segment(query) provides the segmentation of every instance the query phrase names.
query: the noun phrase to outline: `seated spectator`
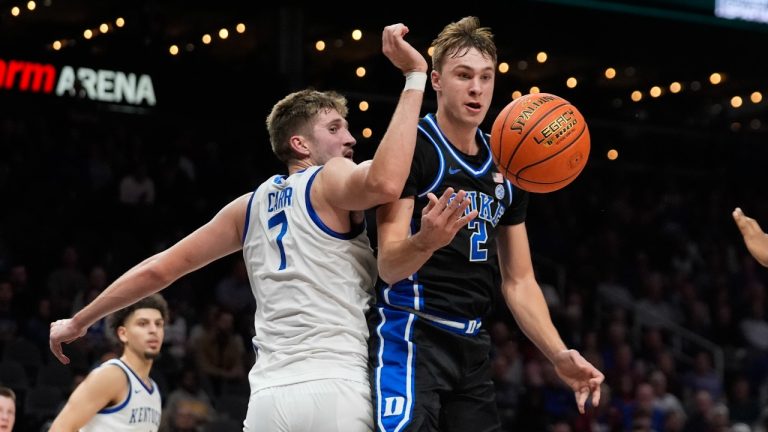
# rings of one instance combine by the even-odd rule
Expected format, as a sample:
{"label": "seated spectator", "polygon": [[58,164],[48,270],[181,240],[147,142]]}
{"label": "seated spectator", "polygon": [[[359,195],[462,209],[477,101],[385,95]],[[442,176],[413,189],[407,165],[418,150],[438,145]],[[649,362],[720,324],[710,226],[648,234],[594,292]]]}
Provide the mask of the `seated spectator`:
{"label": "seated spectator", "polygon": [[199,344],[195,346],[195,357],[204,376],[212,383],[216,395],[220,394],[221,386],[225,381],[245,378],[244,359],[244,344],[240,335],[234,332],[234,315],[228,311],[220,310],[217,315],[214,328],[208,330],[201,336]]}
{"label": "seated spectator", "polygon": [[9,281],[0,280],[0,347],[16,338],[19,328],[19,318],[18,313],[12,308],[14,294],[12,286]]}
{"label": "seated spectator", "polygon": [[174,390],[168,395],[162,416],[162,424],[169,428],[161,427],[161,430],[167,430],[172,431],[184,427],[190,427],[189,424],[199,425],[210,421],[215,413],[210,397],[201,386],[199,373],[196,368],[189,366],[182,371],[179,387]]}
{"label": "seated spectator", "polygon": [[4,387],[0,387],[0,431],[5,432],[9,432],[13,430],[16,414],[16,397],[14,392],[10,388]]}

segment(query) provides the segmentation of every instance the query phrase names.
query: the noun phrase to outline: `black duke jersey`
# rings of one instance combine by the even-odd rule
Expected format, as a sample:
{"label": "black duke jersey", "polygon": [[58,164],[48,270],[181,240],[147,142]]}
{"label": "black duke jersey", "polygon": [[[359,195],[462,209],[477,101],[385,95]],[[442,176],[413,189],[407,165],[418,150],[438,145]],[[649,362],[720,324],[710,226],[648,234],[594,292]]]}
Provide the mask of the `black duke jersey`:
{"label": "black duke jersey", "polygon": [[493,161],[487,135],[477,130],[478,155],[468,155],[461,152],[450,143],[439,128],[433,114],[429,114],[420,120],[418,138],[410,174],[401,197],[413,196],[415,200],[411,230],[412,234],[419,231],[422,209],[428,204],[427,193],[432,192],[439,198],[447,187],[453,187],[455,191],[464,190],[471,203],[465,212],[478,209],[478,216],[459,232],[448,246],[436,251],[420,270],[410,278],[379,289],[379,302],[392,306],[417,311],[437,317],[473,319],[480,319],[490,313],[499,281],[496,241],[498,225],[512,225],[524,222],[528,203],[528,193],[515,187],[499,173]]}

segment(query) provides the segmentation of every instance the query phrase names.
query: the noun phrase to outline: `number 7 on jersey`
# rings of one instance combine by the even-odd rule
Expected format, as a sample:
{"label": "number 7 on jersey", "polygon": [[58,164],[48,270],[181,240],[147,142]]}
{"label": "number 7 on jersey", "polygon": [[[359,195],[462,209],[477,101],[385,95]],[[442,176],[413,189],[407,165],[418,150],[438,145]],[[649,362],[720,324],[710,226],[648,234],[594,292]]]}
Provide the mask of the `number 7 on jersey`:
{"label": "number 7 on jersey", "polygon": [[280,211],[268,219],[268,227],[271,229],[279,225],[280,225],[280,231],[276,238],[276,242],[280,252],[280,256],[281,260],[279,270],[284,270],[286,267],[286,260],[285,249],[282,240],[287,232],[288,228],[288,223],[286,215],[284,211]]}

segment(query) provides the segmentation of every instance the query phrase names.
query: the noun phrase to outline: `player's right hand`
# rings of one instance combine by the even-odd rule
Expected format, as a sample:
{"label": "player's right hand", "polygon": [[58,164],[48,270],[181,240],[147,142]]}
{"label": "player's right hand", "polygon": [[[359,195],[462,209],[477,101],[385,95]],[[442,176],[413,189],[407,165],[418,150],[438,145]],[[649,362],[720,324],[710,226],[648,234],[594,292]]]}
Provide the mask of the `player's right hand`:
{"label": "player's right hand", "polygon": [[50,323],[50,329],[49,344],[52,352],[57,359],[64,364],[69,364],[70,360],[63,352],[62,343],[69,343],[85,335],[87,328],[81,328],[76,325],[72,319],[63,319]]}
{"label": "player's right hand", "polygon": [[479,214],[476,209],[466,213],[465,211],[470,204],[470,200],[466,198],[466,191],[460,190],[452,199],[454,188],[448,187],[439,199],[432,193],[428,194],[429,204],[422,210],[421,225],[418,233],[413,237],[419,247],[425,250],[434,251],[448,245],[453,239],[457,232],[475,218]]}
{"label": "player's right hand", "polygon": [[420,72],[426,72],[428,67],[427,62],[423,55],[406,41],[405,42],[404,37],[409,31],[408,27],[401,23],[385,27],[382,34],[382,51],[390,60],[395,66],[405,73],[417,71]]}

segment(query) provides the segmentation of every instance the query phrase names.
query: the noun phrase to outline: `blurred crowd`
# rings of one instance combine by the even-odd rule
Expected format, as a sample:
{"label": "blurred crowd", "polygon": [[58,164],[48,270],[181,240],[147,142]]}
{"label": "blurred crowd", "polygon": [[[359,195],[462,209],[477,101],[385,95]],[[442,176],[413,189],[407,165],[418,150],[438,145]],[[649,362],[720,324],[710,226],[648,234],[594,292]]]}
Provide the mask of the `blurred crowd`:
{"label": "blurred crowd", "polygon": [[[729,215],[737,204],[768,225],[768,196],[753,196],[749,189],[759,162],[746,154],[724,162],[734,166],[713,172],[701,168],[712,160],[668,160],[655,164],[651,149],[642,164],[603,161],[596,152],[580,178],[561,192],[532,196],[527,223],[536,270],[555,322],[564,340],[607,375],[600,405],[579,416],[570,390],[560,382],[550,365],[520,331],[502,303],[487,328],[494,342],[493,366],[498,402],[506,431],[594,432],[599,431],[768,432],[768,325],[766,289],[767,272],[749,256]],[[118,114],[90,115],[73,110],[59,117],[6,112],[0,120],[0,308],[0,382],[17,393],[17,430],[40,431],[90,369],[116,354],[105,336],[103,322],[90,328],[86,337],[64,348],[73,364],[60,366],[48,351],[48,323],[74,314],[118,276],[145,257],[166,248],[211,217],[225,203],[251,189],[281,168],[270,152],[266,136],[251,131],[262,127],[259,119],[249,133],[223,124]],[[245,414],[249,391],[246,376],[254,357],[252,345],[254,302],[241,256],[236,254],[183,279],[163,292],[171,308],[162,354],[151,372],[163,392],[163,431],[217,430],[224,423],[239,425]],[[601,130],[592,131],[597,143]]]}

